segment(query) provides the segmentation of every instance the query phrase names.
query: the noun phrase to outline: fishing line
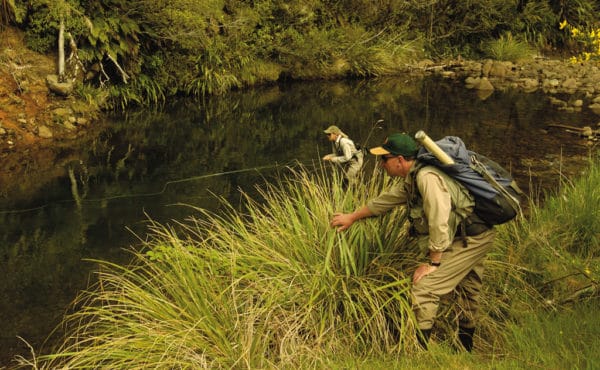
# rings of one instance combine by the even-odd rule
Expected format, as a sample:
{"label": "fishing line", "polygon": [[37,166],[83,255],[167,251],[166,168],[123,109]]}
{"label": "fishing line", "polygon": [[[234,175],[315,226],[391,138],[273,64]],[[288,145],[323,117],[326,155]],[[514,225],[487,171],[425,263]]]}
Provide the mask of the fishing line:
{"label": "fishing line", "polygon": [[227,171],[197,176],[176,180],[169,181],[165,183],[161,191],[157,192],[150,193],[132,194],[125,194],[108,197],[93,199],[81,200],[87,202],[93,202],[117,199],[139,197],[147,197],[160,195],[164,193],[169,185],[180,183],[205,179],[215,177],[234,174],[254,171],[259,172],[262,170],[284,166],[283,165],[275,164],[273,165],[268,165],[255,167],[244,169]]}
{"label": "fishing line", "polygon": [[[159,192],[132,194],[124,194],[106,197],[91,199],[82,199],[81,203],[99,202],[117,199],[158,196],[164,193],[170,185],[187,182],[222,176],[242,173],[255,171],[259,173],[263,170],[281,167],[290,167],[292,163],[284,164],[275,163],[273,164],[242,169],[220,172],[174,180],[166,182]],[[66,199],[64,200],[59,200],[47,203],[37,207],[15,210],[6,210],[0,211],[0,214],[11,214],[24,213],[42,209],[47,207],[52,204],[75,202],[75,199]],[[304,165],[303,163],[296,161],[297,164]]]}

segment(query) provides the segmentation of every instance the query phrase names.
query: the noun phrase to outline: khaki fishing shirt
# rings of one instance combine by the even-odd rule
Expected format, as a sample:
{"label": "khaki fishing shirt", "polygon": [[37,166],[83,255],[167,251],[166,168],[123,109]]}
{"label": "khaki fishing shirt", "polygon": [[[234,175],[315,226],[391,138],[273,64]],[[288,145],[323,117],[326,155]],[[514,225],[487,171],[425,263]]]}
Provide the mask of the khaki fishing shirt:
{"label": "khaki fishing shirt", "polygon": [[[380,215],[389,211],[395,207],[404,205],[409,207],[409,218],[418,235],[422,236],[419,244],[433,251],[441,252],[448,248],[454,239],[458,227],[461,221],[471,213],[474,205],[473,198],[465,188],[440,170],[432,166],[425,166],[417,170],[414,164],[406,178],[400,180],[378,196],[367,203],[367,207],[375,215]],[[410,189],[416,171],[416,193]]]}
{"label": "khaki fishing shirt", "polygon": [[352,160],[359,161],[359,155],[362,159],[362,152],[356,149],[356,147],[354,143],[351,139],[339,136],[333,144],[334,154],[335,156],[330,161],[334,163],[343,164],[349,162]]}

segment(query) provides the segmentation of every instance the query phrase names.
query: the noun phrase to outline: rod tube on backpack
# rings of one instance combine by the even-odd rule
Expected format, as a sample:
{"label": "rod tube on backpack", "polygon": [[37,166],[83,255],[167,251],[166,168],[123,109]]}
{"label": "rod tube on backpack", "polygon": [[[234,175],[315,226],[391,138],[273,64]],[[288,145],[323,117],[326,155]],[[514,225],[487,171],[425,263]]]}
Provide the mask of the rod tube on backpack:
{"label": "rod tube on backpack", "polygon": [[415,139],[419,142],[437,158],[441,163],[446,165],[450,165],[454,164],[453,159],[446,154],[424,131],[420,130],[415,134]]}

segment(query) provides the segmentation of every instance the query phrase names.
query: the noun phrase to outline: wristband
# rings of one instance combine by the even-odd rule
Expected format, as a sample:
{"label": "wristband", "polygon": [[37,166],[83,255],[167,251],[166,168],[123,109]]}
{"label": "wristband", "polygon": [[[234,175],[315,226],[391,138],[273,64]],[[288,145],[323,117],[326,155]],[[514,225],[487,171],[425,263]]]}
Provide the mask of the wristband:
{"label": "wristband", "polygon": [[430,263],[429,263],[431,266],[438,267],[441,265],[441,262],[436,262],[430,261]]}

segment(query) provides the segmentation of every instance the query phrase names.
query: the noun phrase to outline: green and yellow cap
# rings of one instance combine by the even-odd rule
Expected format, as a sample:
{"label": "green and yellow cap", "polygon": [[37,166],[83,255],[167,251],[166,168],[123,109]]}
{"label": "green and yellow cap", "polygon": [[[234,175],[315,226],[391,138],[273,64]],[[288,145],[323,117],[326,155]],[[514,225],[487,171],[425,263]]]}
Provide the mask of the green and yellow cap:
{"label": "green and yellow cap", "polygon": [[396,155],[401,155],[404,157],[411,157],[416,155],[419,148],[417,142],[410,136],[406,134],[402,133],[397,133],[391,135],[387,138],[382,146],[376,147],[369,150],[371,154],[376,155],[385,155],[389,154]]}

